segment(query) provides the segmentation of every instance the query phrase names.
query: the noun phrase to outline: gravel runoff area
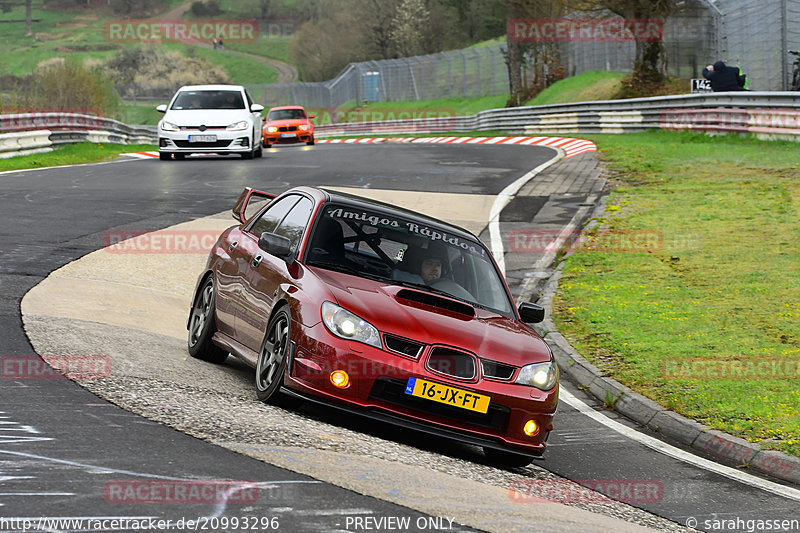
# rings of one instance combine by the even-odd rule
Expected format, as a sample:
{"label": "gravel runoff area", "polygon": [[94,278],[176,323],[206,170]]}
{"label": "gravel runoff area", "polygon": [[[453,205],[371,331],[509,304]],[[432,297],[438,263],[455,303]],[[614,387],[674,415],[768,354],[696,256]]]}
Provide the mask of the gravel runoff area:
{"label": "gravel runoff area", "polygon": [[[145,305],[152,306],[163,293],[165,303],[177,307],[172,314],[187,316],[194,278],[201,268],[206,256],[197,254],[176,259],[182,268],[198,262],[196,268],[154,269],[153,262],[176,260],[165,255],[110,254],[101,250],[59,269],[28,295],[44,303],[22,306],[24,327],[38,354],[109,356],[113,370],[108,378],[79,381],[80,385],[122,408],[185,433],[247,455],[340,486],[442,516],[454,515],[453,507],[437,507],[437,499],[446,499],[444,484],[448,479],[496,487],[503,496],[494,516],[484,508],[476,520],[466,521],[467,509],[455,521],[487,531],[529,531],[531,524],[515,514],[543,500],[516,499],[511,488],[565,481],[535,464],[524,468],[503,470],[485,464],[478,449],[340,414],[332,409],[304,406],[288,410],[259,402],[254,392],[253,371],[232,357],[223,365],[214,365],[189,358],[183,330],[174,334],[152,331],[156,326],[129,327],[136,320],[115,321],[114,313],[143,317],[146,310],[130,310],[137,293],[146,290],[156,295]],[[636,526],[671,532],[692,530],[629,505],[604,499],[600,495],[566,505],[630,522],[632,530],[642,530]],[[57,310],[59,299],[50,289],[64,283],[79,282],[76,289],[87,289],[86,284],[100,284],[110,290],[94,291],[95,297],[106,299],[80,317]],[[442,492],[409,505],[409,493],[398,499],[398,492],[423,490],[420,485],[405,485],[400,476],[420,475],[424,472],[437,476],[432,486]],[[388,468],[404,470],[391,478],[381,478],[378,470]],[[230,219],[228,213],[212,217],[214,224]],[[67,292],[61,295],[62,303],[76,305]],[[167,271],[171,277],[155,280],[152,274]],[[569,524],[563,523],[553,530],[569,531]],[[130,290],[131,298],[120,298]]]}

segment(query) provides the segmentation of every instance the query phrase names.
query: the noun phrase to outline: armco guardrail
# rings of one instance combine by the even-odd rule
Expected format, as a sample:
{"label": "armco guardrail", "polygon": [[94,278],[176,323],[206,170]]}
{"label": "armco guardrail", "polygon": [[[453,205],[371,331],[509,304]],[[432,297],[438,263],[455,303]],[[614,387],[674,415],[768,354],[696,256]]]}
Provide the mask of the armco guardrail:
{"label": "armco guardrail", "polygon": [[[319,138],[365,134],[458,132],[499,130],[518,135],[614,133],[639,132],[653,129],[701,131],[711,133],[751,133],[763,138],[800,140],[800,92],[733,92],[668,96],[660,97],[495,109],[464,117],[432,117],[376,122],[347,123],[318,126],[314,134]],[[0,158],[48,150],[55,144],[86,141],[129,144],[158,142],[154,128],[129,126],[111,119],[75,113],[0,114]]]}
{"label": "armco guardrail", "polygon": [[612,133],[640,132],[653,129],[701,131],[711,133],[752,133],[763,138],[800,140],[800,92],[737,92],[686,95],[511,108],[487,110],[468,117],[434,117],[375,122],[349,123],[318,126],[314,133],[318,138],[346,135],[396,133],[425,133],[499,130],[518,135]]}
{"label": "armco guardrail", "polygon": [[50,113],[25,113],[0,115],[0,144],[0,158],[36,153],[52,150],[52,145],[81,142],[90,142],[124,144],[149,144],[157,142],[157,136],[153,128],[129,126],[113,119],[78,113]]}

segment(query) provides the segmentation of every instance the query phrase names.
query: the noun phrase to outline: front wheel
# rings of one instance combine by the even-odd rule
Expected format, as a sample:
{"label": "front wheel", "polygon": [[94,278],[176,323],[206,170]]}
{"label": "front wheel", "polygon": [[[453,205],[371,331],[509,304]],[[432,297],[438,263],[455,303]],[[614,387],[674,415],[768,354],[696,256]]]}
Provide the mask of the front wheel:
{"label": "front wheel", "polygon": [[307,145],[309,145],[310,146],[315,144],[315,141],[313,135],[309,141],[307,141]]}
{"label": "front wheel", "polygon": [[189,321],[188,350],[191,356],[206,361],[218,364],[222,363],[226,360],[228,353],[214,344],[212,338],[216,329],[215,320],[215,288],[213,276],[209,276],[196,294]]}
{"label": "front wheel", "polygon": [[164,160],[171,160],[171,154],[166,152],[159,152],[159,159],[163,161]]}
{"label": "front wheel", "polygon": [[276,403],[286,367],[288,351],[290,340],[291,318],[288,306],[284,305],[274,313],[269,323],[265,337],[258,355],[255,380],[258,399],[266,403]]}

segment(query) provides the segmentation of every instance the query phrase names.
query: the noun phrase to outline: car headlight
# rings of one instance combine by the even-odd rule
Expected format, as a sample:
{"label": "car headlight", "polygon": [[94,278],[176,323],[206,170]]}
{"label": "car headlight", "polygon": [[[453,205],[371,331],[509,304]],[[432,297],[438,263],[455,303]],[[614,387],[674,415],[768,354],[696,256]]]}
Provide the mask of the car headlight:
{"label": "car headlight", "polygon": [[245,130],[249,128],[249,124],[248,122],[243,120],[230,125],[226,127],[226,130],[231,131],[236,131]]}
{"label": "car headlight", "polygon": [[378,348],[382,348],[379,332],[373,325],[347,310],[331,302],[324,302],[322,305],[322,318],[325,325],[331,333],[341,338],[355,341],[367,344]]}
{"label": "car headlight", "polygon": [[268,126],[267,129],[268,133],[274,133],[278,131],[278,127],[274,126]]}
{"label": "car headlight", "polygon": [[547,362],[530,364],[523,367],[520,371],[519,375],[514,383],[525,385],[532,386],[545,391],[552,389],[556,384],[558,380],[558,371],[556,363],[552,361]]}
{"label": "car headlight", "polygon": [[180,127],[176,125],[169,122],[163,121],[161,123],[161,129],[164,131],[180,131]]}
{"label": "car headlight", "polygon": [[300,125],[299,128],[299,130],[303,131],[307,131],[309,130],[309,126],[307,125]]}

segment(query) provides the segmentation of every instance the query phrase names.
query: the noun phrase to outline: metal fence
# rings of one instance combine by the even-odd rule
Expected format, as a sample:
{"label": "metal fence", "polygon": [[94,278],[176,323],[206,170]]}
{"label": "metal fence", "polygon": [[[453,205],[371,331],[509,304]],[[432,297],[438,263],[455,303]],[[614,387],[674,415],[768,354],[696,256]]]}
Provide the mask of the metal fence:
{"label": "metal fence", "polygon": [[751,88],[757,90],[789,90],[792,65],[787,51],[800,49],[800,0],[704,0],[715,19],[715,56],[731,64],[738,64],[751,78]]}
{"label": "metal fence", "polygon": [[350,103],[385,101],[409,101],[461,97],[470,98],[508,93],[508,78],[502,45],[498,44],[414,57],[353,63],[335,78],[326,82],[259,85],[247,85],[253,98],[267,106],[299,104],[310,107],[335,108]]}
{"label": "metal fence", "polygon": [[[760,91],[788,90],[792,73],[788,50],[800,49],[800,0],[687,0],[681,11],[665,21],[663,41],[666,53],[666,68],[671,75],[683,78],[699,78],[704,66],[719,59],[742,68],[750,76],[750,89]],[[398,59],[352,63],[334,79],[325,82],[247,85],[255,100],[267,106],[295,104],[330,109],[372,101],[407,101],[463,97],[481,97],[508,93],[508,76],[503,43],[487,46]],[[632,42],[568,42],[549,45],[569,76],[595,70],[629,72],[633,69],[636,45]],[[156,92],[124,87],[128,99],[132,93],[140,99],[168,99],[178,87],[170,87]]]}

